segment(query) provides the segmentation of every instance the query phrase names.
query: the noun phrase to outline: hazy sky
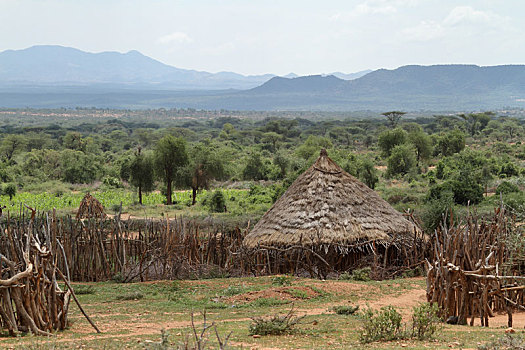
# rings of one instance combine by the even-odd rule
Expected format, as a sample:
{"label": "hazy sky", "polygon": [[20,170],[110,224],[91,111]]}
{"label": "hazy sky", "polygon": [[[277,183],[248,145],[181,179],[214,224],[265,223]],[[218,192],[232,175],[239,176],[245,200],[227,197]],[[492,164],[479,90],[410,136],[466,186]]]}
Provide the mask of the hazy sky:
{"label": "hazy sky", "polygon": [[525,0],[318,0],[218,0],[212,1],[186,0],[147,0],[0,0],[0,51],[8,49],[20,49],[40,44],[55,44],[73,47],[90,52],[138,50],[144,54],[168,64],[183,68],[211,71],[233,71],[245,74],[276,73],[316,74],[336,71],[353,72],[366,69],[393,68],[408,64],[468,63],[483,65],[525,63]]}

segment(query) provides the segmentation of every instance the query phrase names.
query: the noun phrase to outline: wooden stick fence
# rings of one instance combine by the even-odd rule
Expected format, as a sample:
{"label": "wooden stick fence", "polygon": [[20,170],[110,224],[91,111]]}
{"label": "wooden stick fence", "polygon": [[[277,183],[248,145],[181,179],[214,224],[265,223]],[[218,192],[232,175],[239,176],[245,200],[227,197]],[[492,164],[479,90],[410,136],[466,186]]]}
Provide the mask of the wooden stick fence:
{"label": "wooden stick fence", "polygon": [[[353,269],[363,262],[374,265],[378,278],[386,278],[397,272],[417,266],[423,260],[424,252],[419,235],[404,238],[407,242],[396,239],[386,242],[368,241],[349,245],[329,244],[313,247],[294,246],[281,249],[273,247],[259,247],[253,250],[245,250],[242,244],[244,236],[251,229],[248,222],[243,228],[227,226],[221,223],[201,223],[181,218],[156,220],[121,220],[119,214],[112,219],[96,217],[81,219],[69,217],[57,217],[53,214],[40,214],[35,219],[35,226],[39,232],[44,228],[55,237],[66,259],[58,259],[56,265],[62,271],[68,271],[72,281],[100,281],[113,279],[123,282],[162,279],[193,278],[244,275],[258,275],[284,273],[307,274],[325,279],[330,274]],[[22,216],[4,222],[12,234],[19,236],[27,229],[28,221]]]}
{"label": "wooden stick fence", "polygon": [[[51,225],[45,225],[44,221],[37,222],[35,211],[30,208],[32,216],[27,220],[23,218],[24,225],[8,220],[0,224],[0,329],[7,330],[12,337],[20,332],[29,332],[39,335],[51,335],[52,331],[65,329],[67,325],[67,318],[71,296],[82,310],[69,283],[69,275],[67,259]],[[59,282],[60,278],[67,285],[68,289],[61,289]],[[58,269],[59,260],[64,267],[65,275]],[[84,313],[93,326],[98,330],[85,313]]]}
{"label": "wooden stick fence", "polygon": [[512,262],[512,254],[506,246],[514,226],[502,208],[498,208],[495,212],[494,217],[489,220],[481,220],[471,215],[467,218],[465,223],[453,225],[449,228],[443,227],[434,234],[434,256],[433,263],[428,262],[427,287],[427,298],[429,302],[437,303],[446,318],[460,324],[466,324],[470,317],[470,325],[474,324],[475,319],[479,316],[482,326],[489,326],[489,318],[499,311],[506,312],[508,316],[508,326],[512,328],[512,314],[515,309],[525,309],[524,304],[525,277],[516,275],[516,267]]}

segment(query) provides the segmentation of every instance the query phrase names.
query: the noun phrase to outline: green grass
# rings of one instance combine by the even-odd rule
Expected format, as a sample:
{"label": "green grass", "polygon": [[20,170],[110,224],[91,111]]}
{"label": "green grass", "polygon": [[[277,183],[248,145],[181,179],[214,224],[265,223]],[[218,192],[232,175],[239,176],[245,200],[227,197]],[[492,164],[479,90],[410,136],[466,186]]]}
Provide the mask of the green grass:
{"label": "green grass", "polygon": [[[138,205],[138,198],[137,193],[129,189],[108,189],[90,192],[103,204],[107,214],[113,214],[122,202],[123,211],[138,217],[173,217],[180,214],[186,214],[190,216],[203,215],[210,215],[208,208],[201,203],[209,191],[203,190],[198,193],[196,206],[191,207],[192,196],[191,191],[178,191],[173,194],[174,205],[165,207],[165,197],[157,192],[148,193],[143,195],[143,206]],[[18,215],[21,209],[26,205],[40,211],[46,212],[56,209],[62,213],[71,213],[78,209],[85,192],[61,192],[57,193],[47,192],[19,192],[10,200],[8,195],[0,195],[0,201],[12,215]],[[241,218],[248,213],[263,214],[272,203],[270,198],[263,195],[256,195],[250,196],[248,190],[230,189],[222,189],[226,198],[228,213],[218,215]]]}

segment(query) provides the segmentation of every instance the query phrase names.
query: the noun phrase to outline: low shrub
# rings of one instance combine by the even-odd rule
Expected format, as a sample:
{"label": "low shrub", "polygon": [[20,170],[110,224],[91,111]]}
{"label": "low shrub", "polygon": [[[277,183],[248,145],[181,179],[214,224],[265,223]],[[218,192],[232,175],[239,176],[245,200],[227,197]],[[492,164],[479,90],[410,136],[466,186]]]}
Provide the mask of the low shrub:
{"label": "low shrub", "polygon": [[369,281],[372,279],[370,278],[371,268],[369,267],[364,267],[366,268],[357,269],[353,270],[352,273],[351,278],[352,276],[352,280],[359,281]]}
{"label": "low shrub", "polygon": [[226,199],[222,191],[220,190],[215,190],[212,195],[210,199],[209,205],[210,211],[215,212],[226,212]]}
{"label": "low shrub", "polygon": [[361,342],[366,343],[377,341],[389,341],[399,339],[413,339],[424,340],[431,339],[437,331],[441,329],[438,306],[434,304],[425,303],[413,308],[413,312],[411,326],[411,331],[407,331],[407,325],[402,323],[402,316],[391,306],[382,307],[379,311],[375,311],[369,308],[362,313],[363,325],[359,337]]}
{"label": "low shrub", "polygon": [[133,291],[135,292],[130,292],[125,294],[116,296],[116,300],[126,301],[131,300],[138,300],[143,298],[144,296],[141,292],[137,291]]}
{"label": "low shrub", "polygon": [[276,276],[272,278],[272,285],[277,286],[289,286],[292,284],[293,278],[290,276],[283,275],[281,276]]}
{"label": "low shrub", "polygon": [[337,314],[340,315],[353,315],[359,310],[359,306],[343,305],[339,306],[336,306],[331,309]]}
{"label": "low shrub", "polygon": [[252,318],[252,322],[249,327],[249,335],[276,335],[287,334],[293,332],[295,326],[299,324],[300,322],[305,316],[296,316],[293,307],[286,315],[275,315],[270,317],[266,317]]}
{"label": "low shrub", "polygon": [[17,192],[17,186],[13,183],[9,183],[4,185],[3,190],[2,189],[3,194],[8,195],[11,201],[16,194]]}
{"label": "low shrub", "polygon": [[370,266],[365,268],[353,270],[351,273],[347,272],[342,273],[339,277],[338,279],[341,280],[363,281],[369,281],[371,280],[370,276],[371,270]]}
{"label": "low shrub", "polygon": [[498,338],[489,342],[489,343],[478,346],[478,350],[521,350],[525,349],[525,340],[522,336],[518,335],[506,334]]}
{"label": "low shrub", "polygon": [[432,304],[428,303],[424,303],[420,305],[413,308],[412,323],[412,337],[416,338],[420,340],[430,339],[440,328],[441,319],[439,317],[439,309],[436,303]]}
{"label": "low shrub", "polygon": [[247,289],[243,286],[237,285],[230,285],[229,287],[223,290],[221,294],[225,296],[232,296],[244,293],[246,290]]}
{"label": "low shrub", "polygon": [[389,341],[404,338],[405,334],[402,328],[402,316],[391,306],[385,306],[379,311],[375,311],[369,308],[363,312],[362,317],[364,323],[359,335],[360,342],[367,343],[377,341]]}
{"label": "low shrub", "polygon": [[507,181],[503,181],[497,186],[496,191],[495,189],[496,194],[505,194],[517,192],[520,192],[520,190],[518,186],[514,184]]}
{"label": "low shrub", "polygon": [[125,281],[125,277],[119,272],[112,276],[111,280],[116,283],[124,283]]}
{"label": "low shrub", "polygon": [[340,280],[352,280],[352,276],[349,272],[345,272],[341,274],[338,278]]}

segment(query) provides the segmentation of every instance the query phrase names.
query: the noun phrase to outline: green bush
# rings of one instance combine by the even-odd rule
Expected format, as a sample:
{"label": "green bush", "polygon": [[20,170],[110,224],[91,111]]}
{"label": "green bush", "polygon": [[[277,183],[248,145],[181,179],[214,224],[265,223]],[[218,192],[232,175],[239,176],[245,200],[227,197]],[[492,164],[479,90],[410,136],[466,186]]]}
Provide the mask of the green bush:
{"label": "green bush", "polygon": [[366,267],[364,268],[358,269],[354,269],[352,272],[351,279],[357,281],[370,281],[371,279],[370,277],[371,269],[370,267]]}
{"label": "green bush", "polygon": [[509,193],[503,196],[503,202],[507,210],[513,215],[515,215],[518,220],[522,220],[525,219],[525,193],[521,192],[512,192],[514,193]]}
{"label": "green bush", "polygon": [[447,192],[440,193],[439,197],[430,199],[424,209],[422,215],[422,219],[424,228],[426,232],[432,232],[439,227],[445,218],[446,220],[445,224],[448,225],[450,219],[455,215],[453,195],[452,192],[445,191]]}
{"label": "green bush", "polygon": [[513,162],[509,161],[501,165],[501,167],[499,173],[500,177],[507,177],[518,176],[519,174],[519,168]]}
{"label": "green bush", "polygon": [[359,269],[354,269],[351,273],[347,272],[342,273],[339,277],[338,279],[340,280],[344,280],[365,281],[370,281],[371,279],[370,277],[371,269],[370,267],[367,267]]}
{"label": "green bush", "polygon": [[489,343],[478,346],[478,350],[521,350],[525,349],[525,339],[520,335],[503,334],[504,335],[496,339],[489,342]]}
{"label": "green bush", "polygon": [[495,192],[497,193],[495,194],[505,194],[517,192],[520,192],[520,190],[518,186],[514,184],[507,181],[502,181],[497,187]]}
{"label": "green bush", "polygon": [[432,338],[435,333],[440,329],[439,309],[436,303],[432,304],[428,303],[425,303],[420,305],[413,308],[412,323],[412,337],[422,340],[428,339]]}
{"label": "green bush", "polygon": [[483,188],[473,177],[466,174],[462,175],[458,173],[455,178],[444,182],[441,184],[432,186],[429,191],[428,195],[428,199],[438,199],[444,197],[446,192],[451,192],[455,203],[465,205],[469,203],[472,204],[476,204],[482,201],[484,192]]}
{"label": "green bush", "polygon": [[121,182],[118,178],[110,176],[105,176],[103,179],[103,184],[109,187],[116,188],[122,187],[122,183]]}
{"label": "green bush", "polygon": [[226,210],[226,200],[224,195],[222,191],[218,189],[213,192],[213,193],[210,199],[209,204],[210,211],[215,212],[225,212]]}
{"label": "green bush", "polygon": [[387,161],[387,171],[386,175],[390,177],[398,175],[403,175],[409,173],[416,165],[416,157],[414,149],[409,145],[398,145],[393,148],[390,156]]}
{"label": "green bush", "polygon": [[379,311],[375,311],[369,308],[361,315],[364,322],[362,329],[360,331],[359,338],[361,342],[366,343],[377,341],[389,341],[403,338],[405,335],[402,329],[402,316],[391,306],[385,306]]}
{"label": "green bush", "polygon": [[391,155],[396,146],[402,145],[406,143],[408,139],[408,133],[404,130],[400,128],[398,128],[391,130],[387,130],[381,133],[378,137],[378,145],[382,152],[382,155],[386,157]]}
{"label": "green bush", "polygon": [[352,315],[356,313],[359,309],[359,306],[343,305],[341,306],[336,306],[331,309],[337,314],[342,315]]}
{"label": "green bush", "polygon": [[249,327],[249,335],[278,335],[291,333],[296,325],[298,325],[305,316],[296,316],[292,307],[288,314],[284,315],[276,315],[269,317],[252,318],[252,322]]}
{"label": "green bush", "polygon": [[4,194],[9,196],[10,200],[16,195],[17,191],[17,187],[16,185],[12,183],[7,183],[9,184],[5,184],[3,188],[3,192]]}

